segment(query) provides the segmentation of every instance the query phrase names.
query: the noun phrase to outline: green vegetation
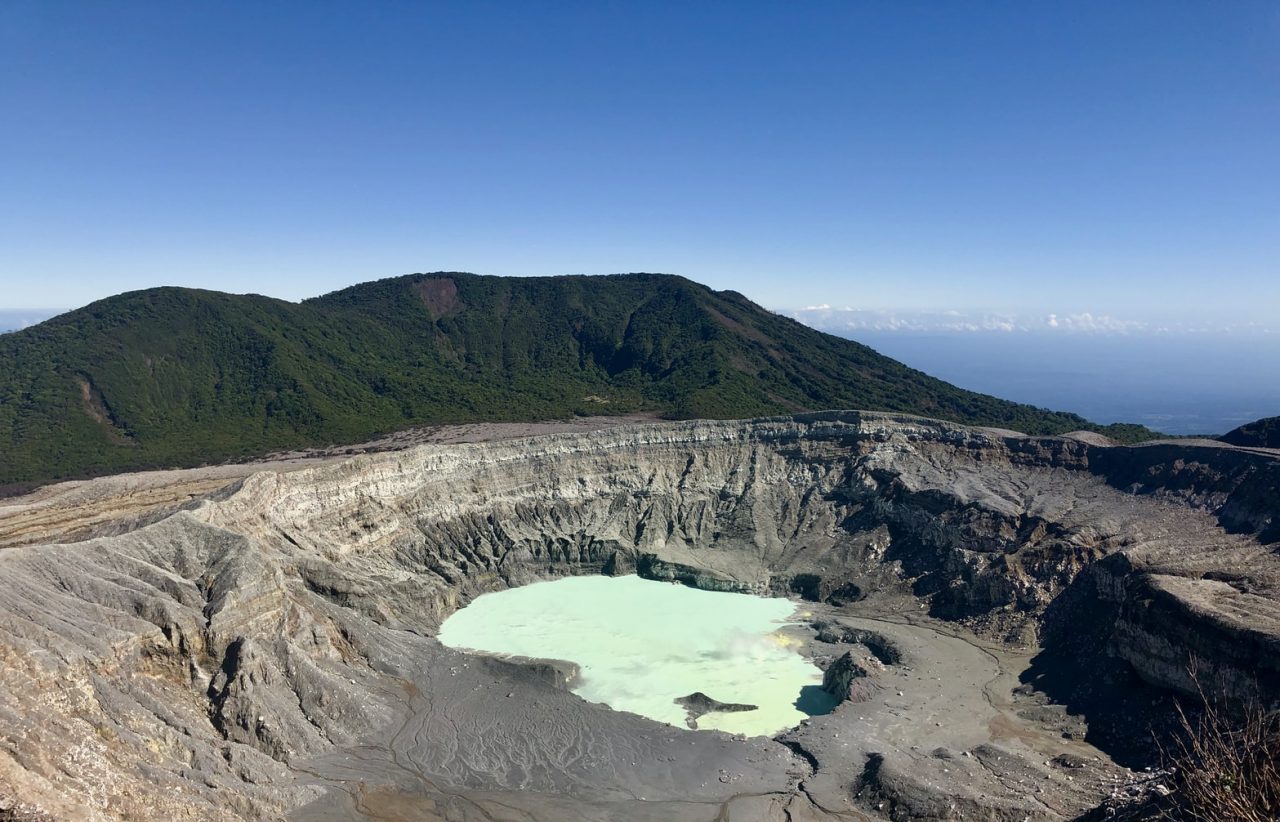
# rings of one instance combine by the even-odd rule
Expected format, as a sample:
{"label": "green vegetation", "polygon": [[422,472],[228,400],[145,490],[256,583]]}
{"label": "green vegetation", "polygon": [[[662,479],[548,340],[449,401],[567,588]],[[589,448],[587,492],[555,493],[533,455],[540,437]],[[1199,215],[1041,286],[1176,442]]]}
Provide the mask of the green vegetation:
{"label": "green vegetation", "polygon": [[1239,427],[1222,436],[1219,440],[1238,446],[1272,448],[1280,448],[1280,416],[1257,420]]}
{"label": "green vegetation", "polygon": [[876,353],[863,345],[821,333],[762,309],[735,292],[715,292],[677,276],[640,274],[599,277],[502,278],[450,273],[409,276],[362,284],[297,304],[261,297],[166,287],[122,294],[0,338],[0,482],[11,487],[106,472],[222,461],[288,448],[353,442],[418,423],[542,419],[651,410],[673,418],[730,418],[836,408],[891,410],[1046,434],[1086,428],[1129,441],[1153,436],[1140,426],[1095,427],[1077,415],[1047,411],[956,388]]}

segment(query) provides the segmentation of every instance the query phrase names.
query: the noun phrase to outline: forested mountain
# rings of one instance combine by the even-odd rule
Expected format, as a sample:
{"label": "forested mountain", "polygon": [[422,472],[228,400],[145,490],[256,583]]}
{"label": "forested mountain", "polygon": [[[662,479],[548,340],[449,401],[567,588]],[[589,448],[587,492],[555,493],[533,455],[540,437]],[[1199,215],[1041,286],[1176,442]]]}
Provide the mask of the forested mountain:
{"label": "forested mountain", "polygon": [[1222,441],[1239,446],[1274,448],[1280,448],[1280,416],[1259,419],[1236,428],[1219,438]]}
{"label": "forested mountain", "polygon": [[379,280],[297,303],[263,297],[167,287],[120,294],[0,338],[0,483],[11,486],[134,468],[196,464],[260,454],[275,449],[350,442],[418,423],[546,419],[570,415],[654,411],[666,416],[731,418],[831,408],[891,410],[1043,434],[1088,428],[1130,441],[1152,434],[1139,426],[1093,426],[1077,415],[1047,411],[959,389],[852,342],[822,333],[762,309],[735,291],[717,292],[678,276],[645,274],[521,279],[438,272]]}

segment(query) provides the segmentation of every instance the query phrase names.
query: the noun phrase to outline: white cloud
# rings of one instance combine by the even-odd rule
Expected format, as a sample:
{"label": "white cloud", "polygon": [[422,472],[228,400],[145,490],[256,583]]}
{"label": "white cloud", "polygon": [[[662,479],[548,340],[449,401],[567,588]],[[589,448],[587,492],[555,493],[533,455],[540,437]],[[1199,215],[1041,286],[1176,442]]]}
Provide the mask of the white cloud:
{"label": "white cloud", "polygon": [[1121,334],[1147,330],[1148,326],[1142,322],[1130,320],[1123,320],[1104,314],[1096,315],[1090,312],[1061,315],[1050,313],[1045,322],[1046,327],[1071,332]]}
{"label": "white cloud", "polygon": [[1015,317],[997,313],[967,314],[954,310],[934,312],[908,311],[903,312],[847,308],[835,310],[828,305],[779,312],[819,329],[845,331],[868,330],[914,332],[946,331],[965,332],[1010,332],[1028,330],[1026,324]]}
{"label": "white cloud", "polygon": [[825,304],[778,312],[817,329],[837,333],[864,331],[888,331],[910,333],[1023,333],[1078,334],[1097,335],[1218,333],[1254,335],[1280,333],[1280,325],[1270,326],[1259,323],[1167,322],[1156,324],[1094,312],[1054,312],[1036,315],[1016,315],[997,312],[966,312],[953,309],[935,311],[859,309],[849,307],[838,309]]}

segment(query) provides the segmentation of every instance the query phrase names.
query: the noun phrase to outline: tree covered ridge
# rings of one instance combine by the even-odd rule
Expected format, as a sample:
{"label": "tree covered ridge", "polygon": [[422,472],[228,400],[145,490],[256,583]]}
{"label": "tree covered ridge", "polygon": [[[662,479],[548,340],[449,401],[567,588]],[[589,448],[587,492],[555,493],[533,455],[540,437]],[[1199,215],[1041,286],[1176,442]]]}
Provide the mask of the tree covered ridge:
{"label": "tree covered ridge", "polygon": [[276,449],[354,442],[409,425],[446,422],[549,419],[573,415],[653,411],[672,418],[733,418],[834,408],[896,411],[1043,434],[1090,428],[1128,442],[1153,435],[1139,426],[1093,426],[1078,415],[1048,411],[957,388],[852,342],[819,332],[759,307],[735,291],[716,292],[678,276],[649,274],[515,278],[439,273],[398,277],[357,285],[298,303],[257,296],[168,287],[119,294],[0,339],[0,484],[26,484],[106,472],[242,458]]}
{"label": "tree covered ridge", "polygon": [[1236,428],[1219,438],[1222,441],[1238,446],[1272,448],[1280,448],[1280,416],[1259,419]]}

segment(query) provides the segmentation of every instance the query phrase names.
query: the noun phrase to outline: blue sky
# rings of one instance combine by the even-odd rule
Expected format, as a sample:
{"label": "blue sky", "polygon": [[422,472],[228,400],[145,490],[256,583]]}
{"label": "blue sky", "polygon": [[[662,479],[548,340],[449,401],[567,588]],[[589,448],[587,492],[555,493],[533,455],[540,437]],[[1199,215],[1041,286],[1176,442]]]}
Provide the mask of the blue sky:
{"label": "blue sky", "polygon": [[741,292],[772,308],[827,304],[863,310],[1111,317],[1144,324],[1269,322],[1280,315],[1280,5],[1273,2],[699,3],[71,3],[6,0],[0,14],[0,309],[74,306],[123,290],[171,283],[295,299],[381,276],[440,269],[519,275],[663,270]]}

